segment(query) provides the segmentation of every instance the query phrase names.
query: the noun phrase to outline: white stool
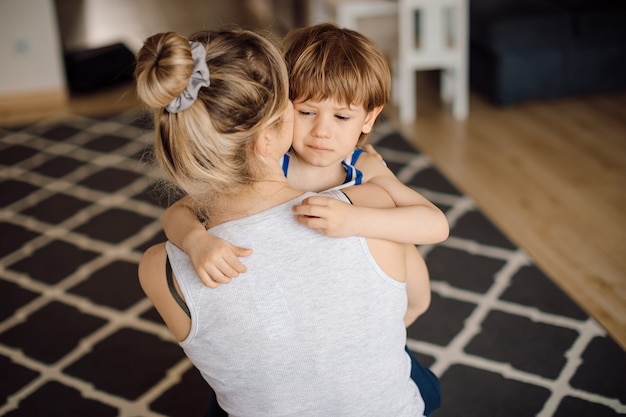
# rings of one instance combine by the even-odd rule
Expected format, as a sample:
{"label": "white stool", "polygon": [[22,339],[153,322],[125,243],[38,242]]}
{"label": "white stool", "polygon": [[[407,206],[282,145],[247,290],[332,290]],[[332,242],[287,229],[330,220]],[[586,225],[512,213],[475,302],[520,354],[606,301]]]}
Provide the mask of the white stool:
{"label": "white stool", "polygon": [[399,93],[399,116],[402,123],[409,123],[414,121],[416,114],[416,93],[415,72],[421,70],[442,69],[440,97],[445,101],[452,102],[452,115],[459,120],[468,116],[468,0],[398,0],[398,30],[399,34],[398,59],[398,82],[401,86]]}

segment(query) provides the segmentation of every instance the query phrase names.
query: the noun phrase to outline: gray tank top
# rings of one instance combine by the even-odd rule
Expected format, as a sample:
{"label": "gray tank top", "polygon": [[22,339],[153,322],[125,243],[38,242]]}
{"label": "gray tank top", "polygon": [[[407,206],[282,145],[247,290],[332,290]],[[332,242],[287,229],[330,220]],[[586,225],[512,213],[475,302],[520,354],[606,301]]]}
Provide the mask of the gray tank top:
{"label": "gray tank top", "polygon": [[[285,416],[312,417],[384,417],[423,416],[424,404],[418,389],[410,377],[411,360],[405,351],[406,334],[403,319],[407,304],[405,284],[396,281],[384,273],[374,260],[363,237],[329,238],[296,223],[290,207],[314,193],[306,193],[295,200],[245,218],[225,223],[210,229],[211,233],[238,246],[253,248],[253,254],[243,260],[248,270],[230,283],[214,289],[206,288],[198,278],[186,254],[168,241],[167,250],[173,270],[190,311],[192,322],[190,334],[180,344],[192,362],[215,391],[220,405],[230,416],[279,417]],[[323,194],[348,201],[340,190]]]}

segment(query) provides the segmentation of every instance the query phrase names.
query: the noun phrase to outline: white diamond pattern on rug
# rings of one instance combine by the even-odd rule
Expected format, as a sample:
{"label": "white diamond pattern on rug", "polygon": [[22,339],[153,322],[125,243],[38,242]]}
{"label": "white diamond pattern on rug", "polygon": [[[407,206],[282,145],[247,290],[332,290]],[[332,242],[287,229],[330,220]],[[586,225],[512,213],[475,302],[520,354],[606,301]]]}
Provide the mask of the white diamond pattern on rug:
{"label": "white diamond pattern on rug", "polygon": [[[148,154],[152,136],[147,118],[131,112],[99,119],[78,116],[16,128],[0,128],[0,376],[0,416],[202,416],[213,394],[187,359],[139,288],[135,268],[145,248],[164,239],[160,219],[168,199],[152,189],[155,178],[143,157]],[[415,150],[387,121],[378,125],[371,140],[398,177],[443,209],[451,225],[451,237],[440,245],[420,247],[430,270],[433,295],[430,309],[408,330],[410,349],[442,379],[443,404],[434,416],[570,417],[578,415],[608,417],[626,415],[626,353],[597,324],[542,273],[525,252],[518,248],[487,219],[473,203],[442,176],[427,156]]]}

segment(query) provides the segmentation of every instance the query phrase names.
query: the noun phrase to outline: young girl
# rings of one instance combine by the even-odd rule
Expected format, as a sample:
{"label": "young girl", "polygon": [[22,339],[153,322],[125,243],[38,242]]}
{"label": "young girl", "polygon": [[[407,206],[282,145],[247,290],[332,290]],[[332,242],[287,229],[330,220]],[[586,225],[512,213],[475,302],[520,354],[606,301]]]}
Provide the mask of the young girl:
{"label": "young girl", "polygon": [[[315,196],[305,199],[293,208],[297,221],[322,234],[335,237],[360,236],[385,239],[405,243],[406,290],[413,301],[406,310],[404,321],[407,327],[429,307],[430,291],[428,270],[415,244],[434,244],[442,241],[448,236],[448,223],[443,213],[420,194],[402,184],[376,157],[357,148],[363,146],[390,94],[390,71],[384,55],[372,41],[357,32],[326,23],[292,31],[285,39],[285,56],[289,73],[290,94],[295,110],[293,146],[280,160],[284,175],[294,188],[305,191],[321,191],[369,182],[383,187],[393,198],[395,208],[357,207],[326,196]],[[239,258],[249,256],[253,251],[233,244],[206,232],[196,215],[198,211],[188,199],[183,199],[168,209],[162,219],[168,239],[188,253],[195,270],[206,286],[213,288],[227,283],[248,269]],[[419,363],[407,350],[412,361],[411,376],[420,387],[428,416],[439,407],[441,398],[439,384],[435,375]]]}
{"label": "young girl", "polygon": [[[288,97],[287,71],[281,55],[271,43],[249,31],[234,30],[197,33],[190,40],[170,32],[148,38],[138,55],[136,71],[138,96],[154,110],[156,159],[169,180],[188,194],[194,208],[209,215],[206,226],[211,234],[232,241],[235,246],[256,248],[246,259],[248,272],[227,285],[212,289],[202,285],[186,254],[170,243],[153,246],[143,255],[139,268],[140,284],[187,355],[216,392],[219,403],[229,415],[262,417],[315,416],[361,417],[365,415],[396,417],[423,416],[424,404],[418,387],[409,377],[411,363],[404,349],[406,334],[403,318],[407,307],[416,301],[405,289],[404,247],[388,240],[356,237],[334,238],[316,232],[296,222],[291,210],[305,199],[323,197],[314,193],[304,193],[289,185],[277,160],[290,148],[294,112]],[[383,210],[394,205],[389,193],[376,184],[366,184],[324,194],[327,198]]]}

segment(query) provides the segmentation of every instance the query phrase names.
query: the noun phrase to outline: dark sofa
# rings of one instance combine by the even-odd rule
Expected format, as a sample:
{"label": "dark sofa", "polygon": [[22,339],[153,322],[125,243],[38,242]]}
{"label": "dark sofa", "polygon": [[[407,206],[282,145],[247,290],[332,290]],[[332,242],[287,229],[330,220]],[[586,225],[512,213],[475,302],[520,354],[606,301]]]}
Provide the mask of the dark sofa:
{"label": "dark sofa", "polygon": [[526,101],[621,90],[626,89],[626,0],[470,0],[470,86],[485,95],[495,103],[504,106]]}

